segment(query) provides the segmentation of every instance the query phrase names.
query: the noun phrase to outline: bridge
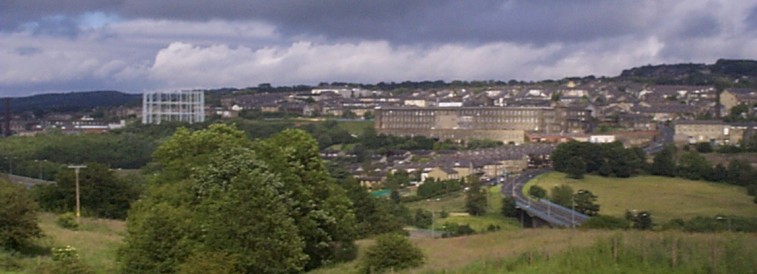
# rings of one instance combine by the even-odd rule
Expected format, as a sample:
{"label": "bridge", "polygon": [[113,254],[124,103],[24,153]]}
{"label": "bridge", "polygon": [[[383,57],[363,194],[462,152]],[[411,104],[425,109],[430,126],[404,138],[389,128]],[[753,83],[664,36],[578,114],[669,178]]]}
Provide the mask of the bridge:
{"label": "bridge", "polygon": [[579,226],[590,217],[568,208],[556,204],[544,199],[536,199],[526,196],[522,191],[525,184],[531,179],[539,175],[551,171],[548,169],[539,169],[537,170],[528,170],[524,172],[518,177],[506,181],[502,187],[502,194],[513,197],[520,216],[520,220],[524,227],[563,227],[574,228]]}

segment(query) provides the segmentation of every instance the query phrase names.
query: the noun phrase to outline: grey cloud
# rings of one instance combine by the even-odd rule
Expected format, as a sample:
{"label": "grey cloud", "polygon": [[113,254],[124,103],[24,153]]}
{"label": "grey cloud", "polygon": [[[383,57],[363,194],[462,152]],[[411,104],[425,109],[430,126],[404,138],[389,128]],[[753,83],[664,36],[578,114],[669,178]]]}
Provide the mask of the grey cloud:
{"label": "grey cloud", "polygon": [[676,33],[676,37],[689,38],[687,37],[695,38],[708,37],[716,35],[720,33],[721,29],[720,23],[713,16],[705,15],[697,16],[693,15],[689,17],[684,19],[680,27]]}
{"label": "grey cloud", "polygon": [[28,1],[12,1],[9,8],[0,10],[0,18],[6,18],[8,25],[14,25],[57,14],[74,14],[96,10],[116,13],[127,18],[144,18],[201,21],[216,19],[235,20],[261,20],[276,25],[284,35],[322,36],[328,39],[364,39],[387,40],[397,44],[440,43],[450,42],[465,43],[477,43],[495,41],[507,41],[538,44],[560,41],[584,41],[609,36],[623,35],[644,30],[645,24],[634,21],[636,17],[645,12],[636,1],[516,1],[490,0],[475,1],[429,0],[408,1],[404,0],[368,1],[336,0],[314,1],[279,0],[260,0],[256,1],[234,0],[224,1],[200,0],[196,1],[174,0],[132,0],[110,1],[85,0],[68,7],[69,1],[47,0],[34,3],[45,3],[34,7],[24,6]]}
{"label": "grey cloud", "polygon": [[[368,82],[437,79],[516,79],[533,80],[588,75],[615,75],[623,69],[646,64],[685,62],[713,62],[718,58],[754,58],[757,23],[757,7],[748,3],[701,1],[583,1],[419,0],[349,1],[345,0],[297,1],[292,0],[222,1],[150,0],[0,1],[0,61],[0,67],[0,95],[20,92],[101,89],[140,90],[147,88],[169,88],[182,85],[245,86],[265,82],[277,84],[317,83],[324,81],[345,81]],[[99,27],[79,29],[84,13],[101,11],[116,22]]]}
{"label": "grey cloud", "polygon": [[32,23],[28,23],[21,26],[22,30],[26,30],[36,35],[41,35],[60,36],[72,38],[76,37],[79,34],[80,30],[78,25],[72,18],[64,16],[54,16],[52,17],[46,17]]}
{"label": "grey cloud", "polygon": [[41,20],[43,18],[57,16],[74,16],[85,12],[94,11],[117,11],[116,7],[121,6],[124,0],[85,0],[67,1],[45,0],[36,1],[22,0],[3,0],[0,4],[0,28],[7,30],[10,29],[15,29],[24,24]]}
{"label": "grey cloud", "polygon": [[24,56],[28,56],[37,54],[42,52],[42,49],[34,47],[20,47],[13,50],[18,54]]}
{"label": "grey cloud", "polygon": [[757,30],[757,5],[756,5],[751,8],[751,10],[748,15],[744,20],[749,29],[754,30],[752,31]]}

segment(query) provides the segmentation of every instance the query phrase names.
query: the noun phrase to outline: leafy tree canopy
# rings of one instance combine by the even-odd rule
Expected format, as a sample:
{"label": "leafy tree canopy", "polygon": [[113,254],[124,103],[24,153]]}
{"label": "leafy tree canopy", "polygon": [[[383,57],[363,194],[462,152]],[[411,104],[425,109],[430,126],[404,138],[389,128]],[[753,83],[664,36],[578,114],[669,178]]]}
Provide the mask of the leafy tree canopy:
{"label": "leafy tree canopy", "polygon": [[311,269],[330,262],[343,259],[337,251],[351,246],[356,233],[351,201],[329,175],[319,155],[317,142],[303,130],[286,130],[271,138],[255,142],[248,141],[242,131],[227,125],[211,125],[208,129],[191,132],[181,128],[155,152],[155,160],[162,169],[143,199],[136,203],[128,216],[126,244],[119,253],[125,272],[173,272],[199,254],[214,254],[235,259],[235,269],[250,273],[288,273]]}

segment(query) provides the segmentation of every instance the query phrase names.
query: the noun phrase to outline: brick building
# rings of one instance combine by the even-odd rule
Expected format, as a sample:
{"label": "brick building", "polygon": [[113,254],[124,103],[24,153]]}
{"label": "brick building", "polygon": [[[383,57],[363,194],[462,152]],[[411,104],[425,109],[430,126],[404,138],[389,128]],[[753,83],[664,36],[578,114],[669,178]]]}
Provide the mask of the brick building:
{"label": "brick building", "polygon": [[581,108],[553,107],[456,107],[452,108],[440,107],[419,108],[413,107],[386,107],[375,109],[375,128],[379,134],[407,136],[414,136],[418,135],[441,139],[467,140],[472,139],[489,139],[518,144],[523,143],[526,132],[560,133],[583,132],[588,128],[591,111]]}
{"label": "brick building", "polygon": [[726,144],[737,145],[744,139],[755,134],[757,130],[757,123],[727,123],[717,120],[694,120],[692,121],[680,121],[675,124],[675,139],[676,143],[683,144],[688,143],[690,144],[704,142],[708,142],[719,145]]}

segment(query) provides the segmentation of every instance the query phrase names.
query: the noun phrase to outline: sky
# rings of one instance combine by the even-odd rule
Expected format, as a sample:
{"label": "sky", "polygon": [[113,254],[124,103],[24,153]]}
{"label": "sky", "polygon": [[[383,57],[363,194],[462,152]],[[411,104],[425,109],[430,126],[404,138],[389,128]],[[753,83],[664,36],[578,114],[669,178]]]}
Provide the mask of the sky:
{"label": "sky", "polygon": [[97,90],[116,90],[135,93],[156,90],[233,87],[241,88],[266,83],[276,86],[336,82],[370,83],[433,80],[529,80],[559,79],[575,76],[617,76],[624,69],[650,64],[695,63],[713,63],[718,59],[757,59],[757,0],[619,0],[615,1],[593,0],[510,0],[392,0],[370,1],[340,0],[78,0],[0,0],[0,96],[16,97],[42,93]]}

